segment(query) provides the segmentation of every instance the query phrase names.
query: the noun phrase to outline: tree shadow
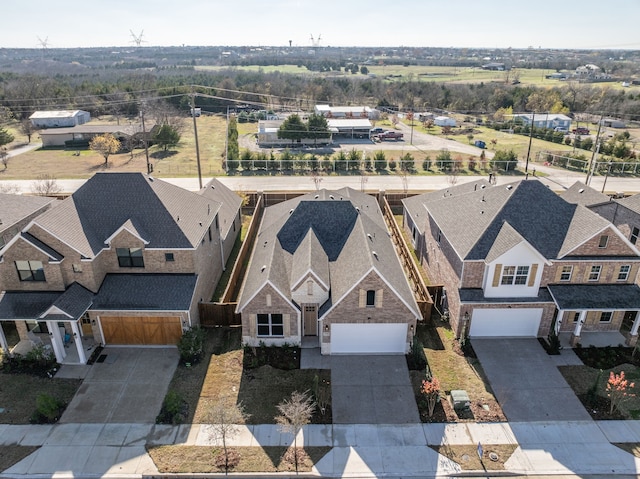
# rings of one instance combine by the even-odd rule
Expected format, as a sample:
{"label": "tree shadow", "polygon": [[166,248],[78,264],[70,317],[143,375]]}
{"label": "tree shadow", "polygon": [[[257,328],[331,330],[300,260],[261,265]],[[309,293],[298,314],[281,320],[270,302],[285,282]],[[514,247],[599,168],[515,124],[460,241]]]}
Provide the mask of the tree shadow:
{"label": "tree shadow", "polygon": [[171,157],[179,153],[178,152],[177,150],[169,150],[165,151],[163,150],[159,150],[161,151],[156,151],[150,154],[150,157],[159,160]]}

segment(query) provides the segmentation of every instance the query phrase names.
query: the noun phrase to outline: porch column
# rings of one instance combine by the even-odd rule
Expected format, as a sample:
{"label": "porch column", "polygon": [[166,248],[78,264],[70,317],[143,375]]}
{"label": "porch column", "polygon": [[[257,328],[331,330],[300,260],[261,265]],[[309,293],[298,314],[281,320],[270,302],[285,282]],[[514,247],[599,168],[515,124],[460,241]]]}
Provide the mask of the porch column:
{"label": "porch column", "polygon": [[556,319],[554,330],[554,332],[556,336],[559,334],[561,327],[563,319],[564,314],[564,310],[560,309],[557,314]]}
{"label": "porch column", "polygon": [[58,363],[62,363],[67,353],[64,350],[63,340],[60,333],[57,321],[46,321],[47,327],[49,331],[49,335],[55,356]]}
{"label": "porch column", "polygon": [[81,333],[79,329],[77,321],[72,321],[70,322],[75,344],[78,354],[79,362],[82,364],[86,364],[87,360],[85,355],[84,350]]}
{"label": "porch column", "polygon": [[630,347],[635,347],[637,343],[638,339],[638,331],[640,327],[640,311],[636,310],[636,316],[629,334],[629,336],[626,340],[626,345]]}
{"label": "porch column", "polygon": [[9,352],[9,347],[3,330],[2,323],[1,321],[0,324],[0,346],[4,351],[5,354],[8,355],[10,351]]}
{"label": "porch column", "polygon": [[579,317],[571,337],[571,345],[574,346],[580,341],[580,337],[582,326],[586,320],[587,311],[583,309],[580,313]]}

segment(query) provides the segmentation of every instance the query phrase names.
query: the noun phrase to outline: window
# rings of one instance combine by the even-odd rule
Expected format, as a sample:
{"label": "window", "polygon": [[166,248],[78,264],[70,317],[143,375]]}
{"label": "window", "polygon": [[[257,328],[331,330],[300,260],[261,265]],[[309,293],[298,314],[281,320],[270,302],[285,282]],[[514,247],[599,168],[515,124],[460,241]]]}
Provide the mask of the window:
{"label": "window", "polygon": [[560,281],[570,281],[571,279],[572,274],[573,266],[564,266],[563,265],[562,270],[560,277]]}
{"label": "window", "polygon": [[369,307],[374,307],[375,305],[375,290],[367,290],[366,295],[366,306]]}
{"label": "window", "polygon": [[607,246],[609,237],[606,235],[602,235],[601,237],[600,235],[598,247],[601,248],[606,248]]}
{"label": "window", "polygon": [[621,265],[617,279],[619,281],[627,281],[630,273],[630,265]]}
{"label": "window", "polygon": [[590,281],[598,281],[599,279],[600,274],[601,270],[601,266],[597,265],[591,267],[591,270],[588,279]]}
{"label": "window", "polygon": [[168,262],[173,262],[174,260],[174,253],[165,253],[165,261]]}
{"label": "window", "polygon": [[526,285],[529,271],[529,266],[504,266],[502,272],[501,285]]}
{"label": "window", "polygon": [[635,245],[639,236],[640,236],[640,229],[636,227],[632,227],[632,229],[630,237],[630,242]]}
{"label": "window", "polygon": [[79,263],[73,263],[72,265],[72,269],[74,273],[82,273],[82,265]]}
{"label": "window", "polygon": [[46,281],[44,272],[43,263],[39,261],[16,261],[15,263],[19,275],[20,281]]}
{"label": "window", "polygon": [[612,319],[612,314],[614,314],[610,311],[603,311],[602,313],[601,311],[599,322],[604,323],[610,323]]}
{"label": "window", "polygon": [[118,262],[120,267],[144,267],[143,253],[141,248],[116,248],[118,258]]}
{"label": "window", "polygon": [[0,238],[0,250],[6,243],[3,237],[1,235]]}
{"label": "window", "polygon": [[283,319],[283,314],[257,314],[257,330],[258,336],[284,336]]}

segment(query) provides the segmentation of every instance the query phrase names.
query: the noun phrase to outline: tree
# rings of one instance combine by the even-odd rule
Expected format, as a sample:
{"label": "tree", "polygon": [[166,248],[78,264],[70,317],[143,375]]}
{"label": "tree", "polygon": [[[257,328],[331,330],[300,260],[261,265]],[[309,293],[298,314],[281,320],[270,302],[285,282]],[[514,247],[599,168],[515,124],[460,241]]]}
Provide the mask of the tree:
{"label": "tree", "polygon": [[450,171],[453,167],[453,160],[449,151],[447,150],[443,150],[436,156],[435,160],[440,169],[444,171]]}
{"label": "tree", "polygon": [[472,133],[468,133],[466,136],[468,140],[468,142],[470,145],[473,139],[474,139],[474,135]]}
{"label": "tree", "polygon": [[220,465],[224,466],[225,474],[228,473],[229,469],[237,464],[239,457],[233,454],[228,450],[227,441],[235,436],[240,430],[242,424],[246,423],[250,416],[245,410],[243,404],[232,404],[229,400],[219,399],[206,414],[205,420],[209,425],[208,435],[211,439],[222,444],[223,451]]}
{"label": "tree", "polygon": [[0,148],[0,161],[3,165],[5,170],[8,168],[8,165],[10,157],[6,148]]}
{"label": "tree", "polygon": [[314,140],[314,146],[318,145],[317,144],[317,139],[330,138],[331,134],[329,130],[328,123],[324,115],[318,114],[313,114],[309,116],[308,123],[308,137]]}
{"label": "tree", "polygon": [[0,147],[1,147],[14,141],[14,136],[7,130],[3,128],[0,128]]}
{"label": "tree", "polygon": [[440,385],[439,380],[435,377],[431,377],[430,379],[426,379],[422,381],[421,391],[425,396],[427,402],[428,410],[428,414],[430,418],[433,415],[435,407],[439,399],[440,395]]}
{"label": "tree", "polygon": [[21,122],[20,126],[20,130],[23,134],[27,136],[29,144],[31,141],[32,136],[37,130],[31,121],[27,119],[26,119]]}
{"label": "tree", "polygon": [[55,195],[60,193],[61,189],[55,177],[50,175],[44,174],[37,177],[36,181],[32,182],[31,186],[31,190],[35,195],[44,196],[48,196]]}
{"label": "tree", "polygon": [[610,414],[612,414],[614,410],[619,408],[622,403],[631,397],[636,396],[629,391],[635,387],[635,383],[631,382],[631,384],[626,378],[623,370],[619,374],[615,374],[614,371],[611,371],[606,387],[607,396],[610,398]]}
{"label": "tree", "polygon": [[307,126],[305,124],[297,114],[293,114],[288,117],[281,125],[278,130],[277,137],[283,139],[290,139],[293,143],[299,141],[308,136]]}
{"label": "tree", "polygon": [[296,473],[298,470],[298,458],[297,437],[302,427],[309,423],[315,409],[316,405],[307,392],[302,392],[294,391],[289,399],[286,399],[276,406],[280,413],[275,419],[281,430],[294,435],[294,462]]}
{"label": "tree", "polygon": [[120,141],[115,138],[112,134],[108,133],[102,135],[96,136],[90,141],[89,145],[90,149],[99,153],[103,156],[105,161],[105,165],[107,165],[109,156],[116,153],[120,150],[121,145]]}
{"label": "tree", "polygon": [[452,128],[450,125],[446,125],[442,127],[442,134],[447,137],[452,133]]}
{"label": "tree", "polygon": [[377,171],[385,170],[386,169],[388,164],[386,158],[384,151],[382,151],[378,150],[374,155],[374,161],[373,159],[374,167]]}
{"label": "tree", "polygon": [[497,150],[491,162],[490,161],[492,168],[499,169],[503,169],[504,171],[508,171],[514,169],[517,164],[517,157],[516,153],[512,150],[504,151],[506,150]]}
{"label": "tree", "polygon": [[180,142],[181,136],[178,130],[174,127],[167,123],[163,123],[153,136],[153,141],[163,148],[166,153],[169,147],[174,147]]}

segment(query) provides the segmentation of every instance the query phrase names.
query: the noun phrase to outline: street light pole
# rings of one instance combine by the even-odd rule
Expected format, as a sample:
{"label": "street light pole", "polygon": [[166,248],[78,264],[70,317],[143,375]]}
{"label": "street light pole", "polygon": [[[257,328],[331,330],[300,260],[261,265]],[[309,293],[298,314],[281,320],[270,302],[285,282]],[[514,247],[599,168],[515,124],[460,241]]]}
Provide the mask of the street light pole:
{"label": "street light pole", "polygon": [[528,167],[530,156],[531,149],[532,145],[533,132],[535,120],[535,110],[532,115],[532,118],[530,131],[530,135],[527,153],[525,165],[525,176],[528,172]]}
{"label": "street light pole", "polygon": [[198,137],[197,131],[197,127],[195,111],[195,93],[191,93],[191,110],[193,122],[194,130],[194,135],[196,151],[197,167],[198,173],[199,187],[201,190],[203,186],[202,179],[201,166],[200,157]]}

